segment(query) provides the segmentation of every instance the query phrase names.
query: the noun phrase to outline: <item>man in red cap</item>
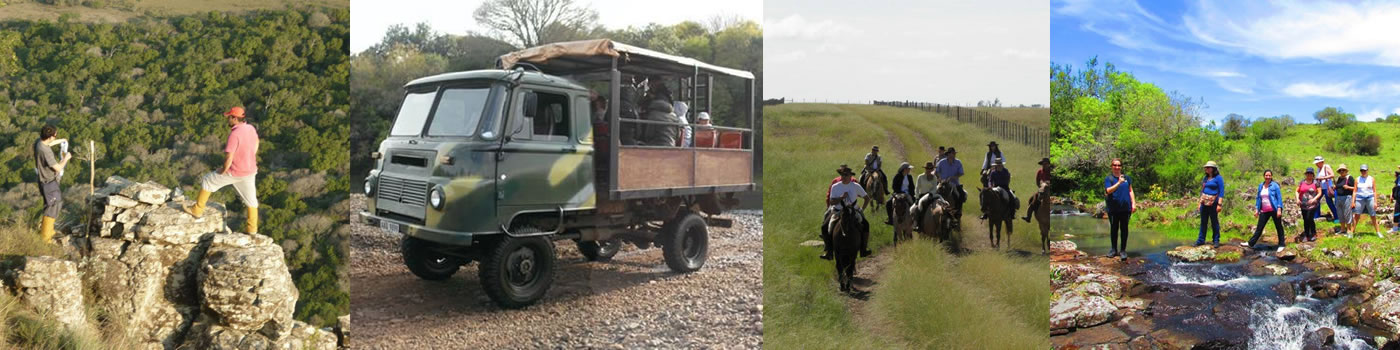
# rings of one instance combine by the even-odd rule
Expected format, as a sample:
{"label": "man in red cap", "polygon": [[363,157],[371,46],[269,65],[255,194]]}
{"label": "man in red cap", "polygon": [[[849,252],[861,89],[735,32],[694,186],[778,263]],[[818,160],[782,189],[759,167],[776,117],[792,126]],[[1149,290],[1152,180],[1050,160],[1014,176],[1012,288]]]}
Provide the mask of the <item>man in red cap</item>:
{"label": "man in red cap", "polygon": [[247,219],[244,230],[249,234],[256,234],[258,229],[258,204],[256,196],[255,177],[257,171],[256,160],[259,139],[255,128],[245,120],[244,107],[234,106],[225,114],[231,129],[224,152],[227,154],[222,169],[204,175],[201,179],[201,188],[195,206],[185,208],[186,212],[196,217],[201,216],[211,192],[215,191],[232,184],[247,208]]}

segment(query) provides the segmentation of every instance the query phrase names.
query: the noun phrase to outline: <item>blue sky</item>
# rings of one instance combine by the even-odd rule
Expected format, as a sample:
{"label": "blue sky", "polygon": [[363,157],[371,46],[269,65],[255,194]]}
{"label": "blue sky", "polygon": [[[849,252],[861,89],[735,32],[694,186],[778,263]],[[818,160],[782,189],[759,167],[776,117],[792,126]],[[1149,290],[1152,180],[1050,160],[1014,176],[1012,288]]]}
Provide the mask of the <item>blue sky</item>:
{"label": "blue sky", "polygon": [[1232,112],[1252,118],[1289,114],[1300,122],[1314,123],[1313,113],[1327,106],[1339,107],[1365,121],[1400,112],[1400,2],[1359,1],[1328,3],[1279,1],[1186,1],[1182,2],[1152,1],[1054,0],[1051,6],[1051,60],[1057,64],[1070,64],[1079,71],[1094,56],[1134,75],[1137,79],[1205,101],[1202,118],[1219,121]]}

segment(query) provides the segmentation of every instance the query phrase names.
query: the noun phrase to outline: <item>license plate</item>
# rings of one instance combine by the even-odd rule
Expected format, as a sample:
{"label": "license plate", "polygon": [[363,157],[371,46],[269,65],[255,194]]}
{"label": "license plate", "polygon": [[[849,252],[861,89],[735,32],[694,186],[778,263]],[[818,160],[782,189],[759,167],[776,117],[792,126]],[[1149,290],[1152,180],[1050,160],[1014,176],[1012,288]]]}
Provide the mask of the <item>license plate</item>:
{"label": "license plate", "polygon": [[385,230],[395,233],[400,233],[400,224],[392,222],[385,220],[387,221],[381,221],[380,226]]}

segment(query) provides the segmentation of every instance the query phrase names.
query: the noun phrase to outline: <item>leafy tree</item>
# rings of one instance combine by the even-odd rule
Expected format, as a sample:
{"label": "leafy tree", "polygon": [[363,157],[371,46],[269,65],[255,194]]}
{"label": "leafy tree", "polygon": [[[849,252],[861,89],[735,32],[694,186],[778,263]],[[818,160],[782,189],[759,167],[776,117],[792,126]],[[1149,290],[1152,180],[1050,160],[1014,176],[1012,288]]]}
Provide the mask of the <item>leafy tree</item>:
{"label": "leafy tree", "polygon": [[1346,113],[1339,108],[1333,107],[1327,107],[1314,113],[1314,118],[1330,130],[1336,130],[1344,128],[1356,122],[1356,118],[1354,114]]}
{"label": "leafy tree", "polygon": [[1329,146],[1330,150],[1349,154],[1373,156],[1380,153],[1382,142],[1381,138],[1378,133],[1364,125],[1354,123],[1341,129],[1334,140]]}
{"label": "leafy tree", "polygon": [[1267,118],[1261,118],[1252,123],[1249,127],[1250,133],[1262,140],[1267,140],[1278,139],[1286,136],[1288,132],[1295,124],[1290,116],[1284,115],[1279,117]]}
{"label": "leafy tree", "polygon": [[1245,137],[1251,122],[1245,117],[1241,115],[1233,113],[1229,113],[1226,117],[1221,129],[1227,139],[1237,140]]}

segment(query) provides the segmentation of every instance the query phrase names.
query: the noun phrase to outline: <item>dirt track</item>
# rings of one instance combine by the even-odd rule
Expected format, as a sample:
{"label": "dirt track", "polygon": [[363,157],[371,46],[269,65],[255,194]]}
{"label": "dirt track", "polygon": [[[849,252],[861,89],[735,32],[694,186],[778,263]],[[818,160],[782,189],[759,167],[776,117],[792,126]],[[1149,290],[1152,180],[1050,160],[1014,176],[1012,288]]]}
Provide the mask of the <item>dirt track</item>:
{"label": "dirt track", "polygon": [[365,225],[352,224],[352,347],[362,349],[490,348],[719,348],[759,348],[762,343],[761,289],[762,245],[761,211],[735,211],[724,215],[735,219],[735,228],[710,228],[710,256],[704,268],[692,274],[674,274],[665,265],[658,249],[637,250],[629,245],[610,262],[586,262],[571,241],[555,242],[560,259],[553,286],[540,303],[522,310],[503,310],[492,304],[478,285],[476,264],[468,265],[447,281],[434,282],[418,279],[404,267],[398,252],[400,237]]}

